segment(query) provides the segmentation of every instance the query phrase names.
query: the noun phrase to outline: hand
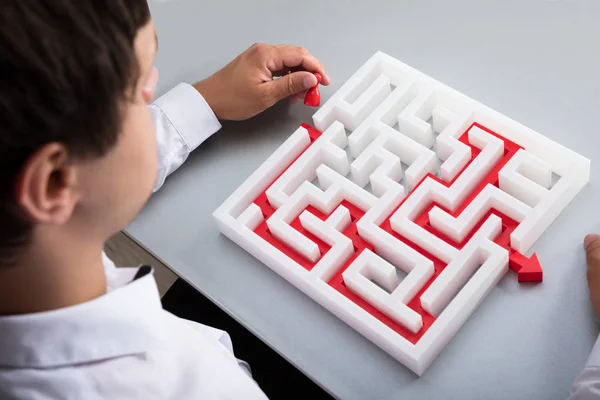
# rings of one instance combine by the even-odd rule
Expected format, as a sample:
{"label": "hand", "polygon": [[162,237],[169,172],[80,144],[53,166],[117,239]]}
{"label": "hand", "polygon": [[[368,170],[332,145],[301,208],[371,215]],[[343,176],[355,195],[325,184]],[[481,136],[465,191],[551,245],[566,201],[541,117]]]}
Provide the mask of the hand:
{"label": "hand", "polygon": [[600,235],[590,234],[584,240],[584,246],[586,251],[587,261],[587,279],[591,303],[596,314],[600,319]]}
{"label": "hand", "polygon": [[193,85],[203,96],[217,117],[222,120],[244,120],[256,115],[273,105],[280,100],[289,97],[293,103],[305,94],[307,90],[317,84],[317,79],[311,72],[320,72],[323,77],[322,85],[328,85],[330,81],[321,63],[304,48],[288,45],[278,45],[254,44],[223,68],[208,78]]}

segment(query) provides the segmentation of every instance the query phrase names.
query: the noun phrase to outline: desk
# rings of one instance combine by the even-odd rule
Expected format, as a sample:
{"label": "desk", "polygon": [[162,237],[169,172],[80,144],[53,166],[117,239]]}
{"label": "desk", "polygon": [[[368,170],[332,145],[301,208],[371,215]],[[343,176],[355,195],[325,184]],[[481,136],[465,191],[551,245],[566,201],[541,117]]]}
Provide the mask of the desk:
{"label": "desk", "polygon": [[279,106],[250,121],[224,124],[224,129],[204,143],[166,183],[127,230],[128,234],[333,395],[345,399],[559,399],[567,397],[573,379],[580,371],[598,333],[587,297],[584,254],[581,243],[586,232],[600,231],[600,135],[597,131],[600,112],[600,52],[598,47],[600,2],[549,1],[474,2],[421,1],[355,2],[310,0],[291,2],[263,1],[236,1],[164,0],[151,3],[160,43],[157,65],[161,73],[160,94],[181,81],[193,82],[213,72],[255,41],[302,44],[323,61],[332,79],[332,86],[321,88],[324,101],[377,50],[381,50],[592,159],[592,180],[534,246],[545,271],[544,282],[536,285],[518,284],[513,271],[506,275],[423,376],[419,378],[219,233],[210,213],[304,121],[310,122],[314,110],[301,106]]}

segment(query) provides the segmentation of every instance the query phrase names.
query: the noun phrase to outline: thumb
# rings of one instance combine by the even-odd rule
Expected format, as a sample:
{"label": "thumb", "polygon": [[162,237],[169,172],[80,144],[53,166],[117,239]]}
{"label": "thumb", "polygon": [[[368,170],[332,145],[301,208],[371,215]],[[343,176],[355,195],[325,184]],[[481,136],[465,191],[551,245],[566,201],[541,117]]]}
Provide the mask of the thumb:
{"label": "thumb", "polygon": [[600,268],[600,236],[595,234],[590,234],[585,237],[584,241],[584,245],[586,253],[588,268]]}
{"label": "thumb", "polygon": [[278,101],[284,98],[300,93],[317,85],[317,79],[314,74],[306,71],[298,71],[286,75],[276,80],[269,82],[272,91],[272,95],[275,101]]}

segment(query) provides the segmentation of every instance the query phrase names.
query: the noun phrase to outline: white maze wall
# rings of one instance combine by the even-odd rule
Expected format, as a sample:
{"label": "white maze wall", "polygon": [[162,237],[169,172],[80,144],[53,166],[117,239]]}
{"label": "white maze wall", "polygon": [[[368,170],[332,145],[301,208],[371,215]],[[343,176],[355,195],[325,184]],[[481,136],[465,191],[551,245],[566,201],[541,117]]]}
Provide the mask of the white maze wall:
{"label": "white maze wall", "polygon": [[315,129],[304,124],[213,213],[221,232],[420,376],[498,281],[512,267],[520,280],[541,281],[542,273],[536,256],[524,257],[533,244],[589,180],[590,161],[560,145],[385,54],[376,53],[313,115]]}

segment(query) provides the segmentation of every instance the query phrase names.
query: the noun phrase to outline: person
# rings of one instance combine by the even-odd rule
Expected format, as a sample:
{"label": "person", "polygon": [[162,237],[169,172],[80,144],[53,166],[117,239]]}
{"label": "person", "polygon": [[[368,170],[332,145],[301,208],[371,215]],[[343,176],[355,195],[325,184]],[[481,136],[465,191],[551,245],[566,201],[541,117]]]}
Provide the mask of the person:
{"label": "person", "polygon": [[[587,400],[600,398],[600,336],[594,346],[582,372],[576,379],[573,385],[570,396],[570,400]],[[596,234],[588,234],[584,240],[584,248],[586,253],[587,267],[587,278],[590,300],[596,316],[600,318],[600,235]]]}
{"label": "person", "polygon": [[321,63],[304,48],[288,45],[255,44],[213,75],[193,85],[181,83],[152,103],[159,72],[153,66],[158,43],[146,1],[116,0],[4,0],[0,2],[0,210],[0,399],[261,399],[266,397],[251,377],[250,368],[234,356],[229,336],[224,332],[178,318],[163,310],[150,267],[117,269],[102,251],[105,240],[128,224],[150,196],[199,144],[220,129],[222,120],[243,120],[255,115],[285,98],[297,99],[318,82],[313,73],[320,72],[325,86],[330,81]]}

